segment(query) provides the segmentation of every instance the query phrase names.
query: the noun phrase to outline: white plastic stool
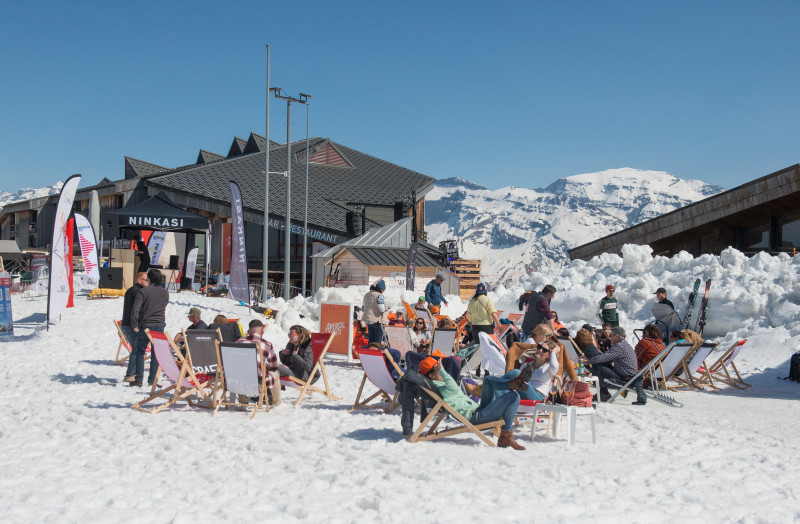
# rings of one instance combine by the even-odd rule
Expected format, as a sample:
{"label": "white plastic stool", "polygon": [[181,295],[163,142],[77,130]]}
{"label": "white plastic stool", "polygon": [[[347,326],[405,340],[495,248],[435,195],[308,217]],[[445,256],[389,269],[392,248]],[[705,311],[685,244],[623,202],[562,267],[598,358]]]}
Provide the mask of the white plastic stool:
{"label": "white plastic stool", "polygon": [[561,405],[545,404],[537,404],[534,408],[534,415],[531,434],[531,440],[534,441],[537,422],[538,412],[547,412],[551,414],[553,427],[553,438],[557,438],[559,423],[562,415],[567,415],[567,439],[570,446],[574,444],[577,415],[587,415],[590,417],[592,436],[592,442],[596,445],[596,409],[589,407],[581,407]]}

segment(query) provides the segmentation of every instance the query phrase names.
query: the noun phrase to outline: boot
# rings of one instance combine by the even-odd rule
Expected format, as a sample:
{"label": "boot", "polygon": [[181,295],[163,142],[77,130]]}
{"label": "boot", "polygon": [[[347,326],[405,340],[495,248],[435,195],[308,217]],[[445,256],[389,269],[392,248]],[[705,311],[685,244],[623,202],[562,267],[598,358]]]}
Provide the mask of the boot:
{"label": "boot", "polygon": [[523,366],[523,367],[519,376],[509,382],[509,390],[514,391],[519,391],[523,392],[527,391],[532,373],[532,367],[529,365]]}
{"label": "boot", "polygon": [[518,444],[514,439],[512,431],[501,431],[500,435],[498,439],[497,446],[501,448],[511,447],[515,450],[525,450],[526,448]]}
{"label": "boot", "polygon": [[280,377],[278,371],[270,371],[273,377],[273,387],[269,390],[271,394],[272,400],[271,406],[276,407],[281,404],[281,394],[282,386],[280,382]]}
{"label": "boot", "polygon": [[481,397],[482,389],[482,385],[480,384],[475,385],[465,382],[464,385],[466,391],[468,395],[473,396]]}

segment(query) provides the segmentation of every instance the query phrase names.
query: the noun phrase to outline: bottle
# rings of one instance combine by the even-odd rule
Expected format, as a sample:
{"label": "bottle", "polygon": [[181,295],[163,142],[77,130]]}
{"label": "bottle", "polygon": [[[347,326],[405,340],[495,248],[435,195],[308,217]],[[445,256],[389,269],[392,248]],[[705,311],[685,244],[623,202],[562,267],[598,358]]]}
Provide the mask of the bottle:
{"label": "bottle", "polygon": [[583,362],[580,358],[578,361],[578,369],[577,373],[580,375],[581,375],[585,374],[585,370]]}

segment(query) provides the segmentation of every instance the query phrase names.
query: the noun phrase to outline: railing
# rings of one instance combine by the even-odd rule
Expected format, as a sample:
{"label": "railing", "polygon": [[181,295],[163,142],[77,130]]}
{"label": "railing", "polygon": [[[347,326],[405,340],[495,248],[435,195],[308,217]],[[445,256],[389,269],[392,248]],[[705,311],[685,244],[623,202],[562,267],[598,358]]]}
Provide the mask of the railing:
{"label": "railing", "polygon": [[[284,289],[284,283],[268,281],[268,296],[275,297],[283,297]],[[251,300],[256,300],[260,301],[261,299],[262,284],[258,283],[251,283],[249,284],[250,290]],[[310,290],[300,288],[293,286],[289,286],[290,298],[300,295],[306,297],[312,296]]]}

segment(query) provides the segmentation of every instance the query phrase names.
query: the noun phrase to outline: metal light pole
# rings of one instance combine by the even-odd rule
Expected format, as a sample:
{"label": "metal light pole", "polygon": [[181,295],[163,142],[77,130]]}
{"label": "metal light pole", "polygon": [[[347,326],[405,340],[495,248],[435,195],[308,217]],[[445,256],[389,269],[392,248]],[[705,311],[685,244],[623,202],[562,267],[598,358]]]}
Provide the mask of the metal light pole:
{"label": "metal light pole", "polygon": [[266,132],[265,136],[266,140],[265,149],[265,184],[264,217],[263,244],[262,283],[261,301],[264,302],[268,299],[268,288],[269,226],[269,177],[270,173],[269,169],[270,147],[269,130],[270,74],[270,44],[266,45],[267,51],[267,79],[266,102]]}
{"label": "metal light pole", "polygon": [[[304,216],[303,237],[302,276],[302,286],[305,291],[307,283],[307,247],[308,211],[308,200],[309,178],[309,123],[310,103],[306,101],[307,117],[307,126],[306,149],[305,159],[306,163],[305,194],[305,205]],[[300,97],[305,97],[307,100],[312,98],[311,96],[300,92]]]}
{"label": "metal light pole", "polygon": [[291,240],[291,103],[296,102],[306,104],[306,97],[300,94],[300,98],[296,98],[281,94],[281,88],[273,88],[276,98],[282,99],[287,101],[287,157],[286,186],[286,205],[285,228],[285,253],[284,276],[284,299],[288,301],[290,298],[290,280]]}

